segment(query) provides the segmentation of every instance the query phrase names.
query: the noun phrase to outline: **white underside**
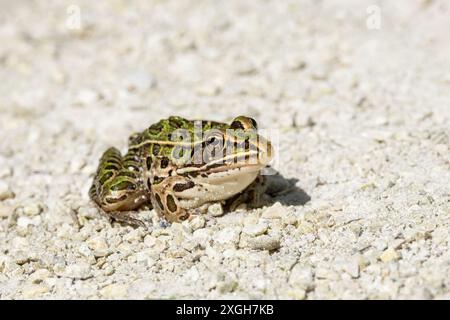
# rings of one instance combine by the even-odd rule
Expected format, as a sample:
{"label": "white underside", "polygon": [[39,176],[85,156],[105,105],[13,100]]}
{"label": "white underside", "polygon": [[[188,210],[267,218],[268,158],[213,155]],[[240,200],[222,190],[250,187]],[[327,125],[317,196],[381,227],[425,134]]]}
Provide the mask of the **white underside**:
{"label": "white underside", "polygon": [[179,198],[181,206],[187,209],[196,207],[209,202],[215,202],[225,200],[239,193],[249,186],[258,176],[261,166],[253,166],[238,168],[228,171],[209,174],[208,178],[196,177],[194,180],[197,185],[193,188],[180,192],[175,193],[178,198]]}

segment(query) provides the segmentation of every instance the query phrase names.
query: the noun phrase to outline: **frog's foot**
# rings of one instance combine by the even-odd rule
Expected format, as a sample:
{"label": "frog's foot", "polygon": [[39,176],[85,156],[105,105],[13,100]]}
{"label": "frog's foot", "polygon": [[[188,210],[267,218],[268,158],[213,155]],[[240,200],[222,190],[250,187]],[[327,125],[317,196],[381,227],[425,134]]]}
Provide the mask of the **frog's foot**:
{"label": "frog's foot", "polygon": [[138,179],[138,164],[136,158],[129,154],[124,159],[116,148],[109,148],[103,155],[100,161],[94,181],[89,193],[92,200],[107,214],[112,218],[119,221],[133,225],[144,225],[141,221],[132,217],[131,211],[136,209],[148,202],[145,189]]}
{"label": "frog's foot", "polygon": [[258,175],[256,179],[243,191],[235,196],[227,200],[225,206],[228,211],[234,211],[242,204],[246,204],[250,208],[256,208],[260,205],[261,201],[261,197],[267,189],[267,181],[266,177],[262,175]]}
{"label": "frog's foot", "polygon": [[107,212],[108,216],[114,220],[115,221],[129,225],[133,227],[141,227],[145,228],[147,227],[145,223],[141,220],[137,218],[136,219],[136,214],[135,212],[127,211],[114,211],[112,212]]}
{"label": "frog's foot", "polygon": [[172,222],[180,222],[184,221],[189,218],[190,212],[183,207],[175,193],[175,190],[181,186],[184,186],[188,184],[188,179],[184,179],[177,176],[173,176],[165,179],[161,182],[157,184],[152,184],[151,201],[153,206],[160,217],[164,217],[167,221]]}

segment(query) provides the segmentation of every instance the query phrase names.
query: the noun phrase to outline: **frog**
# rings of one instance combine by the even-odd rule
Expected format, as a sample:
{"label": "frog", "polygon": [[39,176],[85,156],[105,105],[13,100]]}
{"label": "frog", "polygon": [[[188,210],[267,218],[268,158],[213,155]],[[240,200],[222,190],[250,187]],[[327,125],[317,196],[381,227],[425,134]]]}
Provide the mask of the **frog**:
{"label": "frog", "polygon": [[115,147],[108,148],[101,157],[89,191],[89,197],[101,211],[113,220],[136,227],[145,227],[145,223],[137,217],[137,212],[142,208],[155,209],[158,217],[170,223],[191,220],[197,216],[206,213],[211,205],[218,204],[226,211],[233,211],[245,204],[249,208],[257,207],[267,187],[266,177],[262,173],[273,158],[273,149],[271,141],[259,134],[257,123],[253,118],[240,115],[228,123],[204,120],[188,120],[182,117],[174,116],[158,121],[141,132],[132,134],[128,140],[128,150],[124,155]]}

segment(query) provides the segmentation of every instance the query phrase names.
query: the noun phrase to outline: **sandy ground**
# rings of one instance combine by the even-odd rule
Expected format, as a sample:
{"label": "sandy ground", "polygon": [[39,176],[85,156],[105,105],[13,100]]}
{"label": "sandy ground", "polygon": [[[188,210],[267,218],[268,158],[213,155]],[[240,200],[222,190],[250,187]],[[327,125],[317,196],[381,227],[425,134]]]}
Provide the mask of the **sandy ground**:
{"label": "sandy ground", "polygon": [[[259,298],[314,299],[343,298],[372,299],[425,298],[450,299],[450,150],[450,40],[450,3],[443,1],[135,1],[132,7],[125,1],[4,1],[0,5],[0,298]],[[270,177],[271,185],[263,208],[198,218],[192,224],[161,226],[152,210],[140,212],[149,229],[112,225],[90,203],[87,194],[100,154],[111,145],[126,150],[128,136],[169,115],[228,121],[240,113],[254,117],[261,126],[277,131],[278,175]]]}

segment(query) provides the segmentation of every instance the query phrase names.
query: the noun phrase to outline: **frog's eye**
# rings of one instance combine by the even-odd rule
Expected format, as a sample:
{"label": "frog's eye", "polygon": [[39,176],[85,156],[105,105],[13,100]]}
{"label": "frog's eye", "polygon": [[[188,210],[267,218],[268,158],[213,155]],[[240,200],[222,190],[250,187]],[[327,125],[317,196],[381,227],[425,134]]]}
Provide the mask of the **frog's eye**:
{"label": "frog's eye", "polygon": [[230,128],[235,130],[239,129],[247,131],[248,130],[255,130],[257,129],[257,125],[256,121],[252,118],[244,116],[237,116],[232,122],[230,126]]}

